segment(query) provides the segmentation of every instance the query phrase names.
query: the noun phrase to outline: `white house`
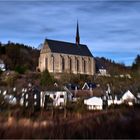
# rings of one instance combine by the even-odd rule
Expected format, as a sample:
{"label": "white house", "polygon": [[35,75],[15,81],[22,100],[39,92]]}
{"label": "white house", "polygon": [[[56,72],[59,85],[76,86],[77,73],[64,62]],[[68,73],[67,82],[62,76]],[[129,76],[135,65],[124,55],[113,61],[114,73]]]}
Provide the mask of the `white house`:
{"label": "white house", "polygon": [[107,75],[107,71],[104,67],[100,67],[102,68],[99,68],[99,75],[106,76]]}
{"label": "white house", "polygon": [[90,110],[102,110],[103,108],[103,102],[101,98],[102,97],[92,97],[88,99],[86,99],[84,100],[84,104],[88,106],[86,107]]}
{"label": "white house", "polygon": [[137,100],[135,96],[128,90],[129,91],[126,91],[123,95],[121,99],[122,101],[128,103],[129,106],[130,104],[130,106],[134,104],[136,101]]}
{"label": "white house", "polygon": [[4,98],[4,100],[8,102],[9,104],[16,105],[17,102],[16,97],[15,97],[12,95],[5,95]]}
{"label": "white house", "polygon": [[5,65],[3,61],[3,60],[0,59],[0,69],[1,71],[5,71],[6,70]]}
{"label": "white house", "polygon": [[118,95],[115,95],[115,99],[113,100],[112,98],[107,100],[108,106],[112,105],[113,104],[119,104],[117,105],[124,103],[125,103],[131,106],[135,103],[137,103],[137,99],[129,90],[127,91],[126,92],[122,94],[117,96]]}
{"label": "white house", "polygon": [[47,103],[44,102],[46,102],[46,98],[48,98],[48,97],[52,99],[53,103],[53,106],[57,106],[55,107],[60,106],[65,106],[68,100],[72,100],[72,94],[69,93],[65,91],[47,91],[45,92],[41,92],[41,107],[45,107],[43,106]]}

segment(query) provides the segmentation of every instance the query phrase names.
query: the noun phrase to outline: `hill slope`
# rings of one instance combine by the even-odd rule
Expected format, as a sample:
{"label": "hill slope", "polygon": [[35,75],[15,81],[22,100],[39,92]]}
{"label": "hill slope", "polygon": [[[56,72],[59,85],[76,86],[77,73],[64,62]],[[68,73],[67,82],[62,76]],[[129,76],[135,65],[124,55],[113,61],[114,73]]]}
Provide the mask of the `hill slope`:
{"label": "hill slope", "polygon": [[39,52],[40,51],[29,46],[22,44],[15,43],[9,42],[8,43],[3,45],[0,42],[0,59],[3,59],[6,65],[7,69],[14,70],[17,68],[21,67],[27,69],[34,71],[36,68],[38,64]]}
{"label": "hill slope", "polygon": [[107,59],[103,57],[99,58],[100,57],[95,57],[96,67],[96,71],[98,71],[99,67],[101,67],[105,68],[108,72],[108,73],[112,75],[119,74],[125,74],[130,72],[130,69],[123,64],[115,63],[114,61]]}

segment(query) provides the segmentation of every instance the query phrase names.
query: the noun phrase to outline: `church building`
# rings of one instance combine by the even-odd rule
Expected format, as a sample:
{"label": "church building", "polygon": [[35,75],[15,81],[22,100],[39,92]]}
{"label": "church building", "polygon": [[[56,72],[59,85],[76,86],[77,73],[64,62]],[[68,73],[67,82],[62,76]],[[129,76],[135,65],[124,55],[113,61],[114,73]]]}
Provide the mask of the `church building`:
{"label": "church building", "polygon": [[61,73],[59,74],[66,72],[68,73],[79,74],[94,75],[95,73],[95,62],[94,58],[92,54],[86,45],[80,43],[79,28],[78,23],[77,21],[76,40],[75,38],[76,42],[74,43],[66,42],[54,40],[46,39],[40,52],[39,63],[38,69],[42,72],[46,69],[49,69],[47,70],[51,73],[57,74],[55,73]]}

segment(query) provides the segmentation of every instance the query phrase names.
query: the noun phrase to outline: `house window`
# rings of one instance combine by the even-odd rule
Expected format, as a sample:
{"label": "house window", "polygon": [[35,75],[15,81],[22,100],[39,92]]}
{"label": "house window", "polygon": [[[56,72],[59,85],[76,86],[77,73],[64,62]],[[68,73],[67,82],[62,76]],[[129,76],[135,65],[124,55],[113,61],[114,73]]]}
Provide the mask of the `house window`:
{"label": "house window", "polygon": [[65,69],[65,61],[63,56],[62,59],[62,73]]}
{"label": "house window", "polygon": [[28,99],[28,94],[26,94],[26,99]]}
{"label": "house window", "polygon": [[60,95],[60,98],[64,98],[64,95]]}
{"label": "house window", "polygon": [[54,100],[56,97],[56,95],[53,95]]}
{"label": "house window", "polygon": [[37,95],[35,93],[34,95],[34,99],[37,99]]}
{"label": "house window", "polygon": [[27,107],[28,106],[28,102],[26,102],[25,106]]}

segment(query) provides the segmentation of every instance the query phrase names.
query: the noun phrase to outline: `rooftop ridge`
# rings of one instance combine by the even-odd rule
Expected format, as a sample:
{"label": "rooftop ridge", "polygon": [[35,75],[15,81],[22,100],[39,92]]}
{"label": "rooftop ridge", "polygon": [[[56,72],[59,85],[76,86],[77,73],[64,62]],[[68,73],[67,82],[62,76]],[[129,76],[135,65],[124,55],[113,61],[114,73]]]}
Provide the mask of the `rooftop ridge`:
{"label": "rooftop ridge", "polygon": [[[52,41],[64,43],[70,43],[68,44],[78,45],[75,43],[69,42],[56,40],[50,39],[46,38],[48,39],[45,39],[45,41],[49,40],[47,41]],[[83,44],[79,44],[79,45],[86,46],[88,45]]]}

